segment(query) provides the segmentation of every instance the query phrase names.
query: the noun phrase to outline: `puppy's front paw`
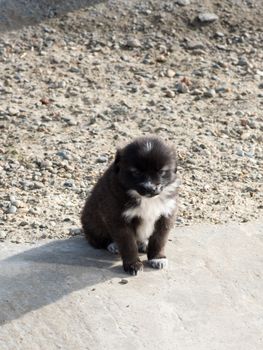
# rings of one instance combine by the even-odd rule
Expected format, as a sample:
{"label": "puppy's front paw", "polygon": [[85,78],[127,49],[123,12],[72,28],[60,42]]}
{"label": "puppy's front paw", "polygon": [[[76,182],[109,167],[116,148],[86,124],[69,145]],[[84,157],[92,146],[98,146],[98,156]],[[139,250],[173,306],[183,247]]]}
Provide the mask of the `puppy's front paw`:
{"label": "puppy's front paw", "polygon": [[125,263],[124,261],[123,265],[124,271],[134,276],[138,274],[137,273],[140,271],[143,271],[143,265],[141,261],[137,260],[136,262],[132,263]]}
{"label": "puppy's front paw", "polygon": [[151,267],[157,269],[163,269],[168,267],[168,259],[166,258],[154,258],[156,259],[152,259],[148,261]]}

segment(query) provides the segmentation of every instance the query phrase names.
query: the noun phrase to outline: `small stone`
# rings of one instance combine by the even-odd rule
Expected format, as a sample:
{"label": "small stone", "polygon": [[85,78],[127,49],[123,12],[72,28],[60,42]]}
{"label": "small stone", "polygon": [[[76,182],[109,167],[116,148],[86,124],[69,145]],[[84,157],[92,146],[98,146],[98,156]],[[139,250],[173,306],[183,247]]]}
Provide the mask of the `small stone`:
{"label": "small stone", "polygon": [[166,76],[170,78],[173,78],[176,74],[176,72],[170,69],[168,69],[166,73]]}
{"label": "small stone", "polygon": [[15,116],[19,114],[19,110],[13,107],[9,107],[8,110],[8,114],[11,116]]}
{"label": "small stone", "polygon": [[11,195],[10,194],[9,199],[12,205],[13,204],[16,202],[16,197],[14,195]]}
{"label": "small stone", "polygon": [[230,91],[229,87],[225,86],[220,86],[216,88],[215,91],[217,93],[225,93],[230,92]]}
{"label": "small stone", "polygon": [[19,224],[19,226],[23,227],[29,224],[27,223],[29,222],[23,221],[21,221]]}
{"label": "small stone", "polygon": [[263,89],[263,82],[259,84],[258,87],[261,89]]}
{"label": "small stone", "polygon": [[135,38],[129,38],[126,43],[126,47],[131,48],[137,48],[141,47],[141,44],[139,40]]}
{"label": "small stone", "polygon": [[181,6],[185,6],[190,5],[191,1],[190,3],[190,0],[176,0],[175,3]]}
{"label": "small stone", "polygon": [[208,23],[206,24],[211,23],[217,21],[219,17],[216,14],[212,13],[204,12],[206,13],[202,13],[197,16],[198,20],[202,23]]}
{"label": "small stone", "polygon": [[242,66],[249,66],[249,62],[248,61],[246,58],[242,56],[243,57],[240,57],[237,63],[237,65]]}
{"label": "small stone", "polygon": [[249,157],[249,158],[253,158],[255,155],[255,148],[253,147],[252,146],[248,152],[245,152],[245,155]]}
{"label": "small stone", "polygon": [[181,217],[177,217],[176,222],[178,224],[183,224],[184,222],[183,218]]}
{"label": "small stone", "polygon": [[13,205],[12,205],[8,208],[7,213],[8,214],[15,214],[17,211],[17,207],[16,207]]}
{"label": "small stone", "polygon": [[44,184],[41,182],[38,181],[34,182],[33,188],[36,189],[40,189],[44,187]]}
{"label": "small stone", "polygon": [[179,93],[187,93],[189,90],[187,85],[183,82],[180,82],[176,84],[176,88]]}
{"label": "small stone", "polygon": [[202,90],[198,89],[193,89],[195,90],[192,90],[191,94],[195,96],[198,96],[202,94]]}
{"label": "small stone", "polygon": [[248,124],[248,119],[244,118],[240,119],[240,124],[244,127],[246,127]]}
{"label": "small stone", "polygon": [[73,118],[71,117],[64,117],[62,118],[69,126],[73,126],[77,125],[77,121]]}
{"label": "small stone", "polygon": [[171,98],[175,97],[175,92],[171,90],[167,90],[165,94],[165,96]]}
{"label": "small stone", "polygon": [[75,184],[73,180],[69,179],[64,182],[64,187],[69,187],[70,188],[75,187]]}
{"label": "small stone", "polygon": [[238,146],[237,146],[236,150],[236,154],[241,157],[245,156],[243,155],[245,154],[241,145],[240,145]]}
{"label": "small stone", "polygon": [[0,240],[4,240],[6,238],[7,234],[6,232],[2,231],[0,231]]}
{"label": "small stone", "polygon": [[205,49],[205,45],[201,42],[197,41],[191,41],[187,43],[187,48],[190,50],[201,50]]}
{"label": "small stone", "polygon": [[212,98],[216,96],[216,91],[213,89],[209,89],[203,93],[203,96],[208,98]]}
{"label": "small stone", "polygon": [[104,155],[102,155],[98,157],[96,161],[98,163],[103,163],[108,162],[108,156]]}
{"label": "small stone", "polygon": [[118,283],[123,285],[128,283],[128,280],[126,279],[122,279],[119,281],[120,282]]}
{"label": "small stone", "polygon": [[160,63],[162,63],[166,61],[167,59],[165,55],[159,55],[158,57],[157,55],[156,61]]}
{"label": "small stone", "polygon": [[75,73],[79,73],[80,71],[81,70],[77,67],[70,67],[69,70],[69,72]]}
{"label": "small stone", "polygon": [[48,168],[52,167],[52,162],[49,160],[43,160],[42,162],[41,160],[40,167],[43,168]]}
{"label": "small stone", "polygon": [[80,228],[70,228],[69,231],[70,235],[74,236],[79,235],[83,234],[82,233],[82,229]]}
{"label": "small stone", "polygon": [[40,99],[40,101],[43,105],[47,105],[51,104],[53,100],[50,99],[46,97],[44,97]]}
{"label": "small stone", "polygon": [[68,151],[64,150],[60,150],[62,151],[58,151],[57,154],[57,155],[63,159],[69,160],[71,158],[69,154],[68,155]]}
{"label": "small stone", "polygon": [[[37,215],[41,213],[41,210],[37,207],[32,208],[34,207],[32,207],[28,209],[28,213],[30,214]],[[37,227],[39,226],[37,223]],[[35,224],[36,224],[36,223],[32,223]]]}

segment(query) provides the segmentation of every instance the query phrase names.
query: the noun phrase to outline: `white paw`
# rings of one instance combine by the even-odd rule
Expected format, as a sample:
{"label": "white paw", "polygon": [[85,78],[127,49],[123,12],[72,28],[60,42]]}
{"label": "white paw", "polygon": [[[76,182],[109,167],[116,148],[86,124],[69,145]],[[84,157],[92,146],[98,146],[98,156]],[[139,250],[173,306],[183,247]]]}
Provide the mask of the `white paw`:
{"label": "white paw", "polygon": [[119,250],[116,243],[114,242],[110,243],[107,247],[107,249],[110,253],[115,254],[119,254]]}
{"label": "white paw", "polygon": [[168,267],[168,259],[166,258],[161,258],[157,259],[153,259],[149,260],[149,263],[152,268],[159,269],[163,269]]}

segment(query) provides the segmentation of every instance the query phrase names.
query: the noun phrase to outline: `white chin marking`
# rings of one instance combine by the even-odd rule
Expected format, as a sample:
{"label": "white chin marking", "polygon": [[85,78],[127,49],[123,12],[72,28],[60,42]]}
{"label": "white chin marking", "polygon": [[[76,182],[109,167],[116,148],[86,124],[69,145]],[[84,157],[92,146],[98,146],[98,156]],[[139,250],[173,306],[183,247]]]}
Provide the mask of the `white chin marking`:
{"label": "white chin marking", "polygon": [[166,258],[162,258],[158,259],[153,259],[149,260],[149,263],[152,268],[159,269],[163,269],[168,267],[168,259]]}
{"label": "white chin marking", "polygon": [[107,249],[110,253],[115,254],[119,254],[119,250],[116,244],[117,243],[112,242],[114,243],[110,243],[107,247]]}

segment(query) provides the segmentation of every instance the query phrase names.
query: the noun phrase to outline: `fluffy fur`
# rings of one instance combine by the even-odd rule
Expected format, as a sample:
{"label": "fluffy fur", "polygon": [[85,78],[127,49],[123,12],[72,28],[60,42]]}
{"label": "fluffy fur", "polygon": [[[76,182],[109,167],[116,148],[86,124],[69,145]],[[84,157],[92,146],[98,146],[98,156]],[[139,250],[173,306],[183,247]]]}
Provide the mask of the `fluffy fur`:
{"label": "fluffy fur", "polygon": [[177,175],[176,158],[174,149],[164,144],[159,138],[138,138],[122,149],[117,151],[115,160],[98,181],[86,202],[81,216],[81,220],[84,232],[90,244],[97,248],[105,248],[114,253],[119,252],[122,258],[124,270],[134,276],[143,266],[138,256],[138,250],[142,251],[146,250],[150,266],[157,268],[163,268],[168,264],[164,252],[164,248],[177,206],[177,194],[180,181]]}

